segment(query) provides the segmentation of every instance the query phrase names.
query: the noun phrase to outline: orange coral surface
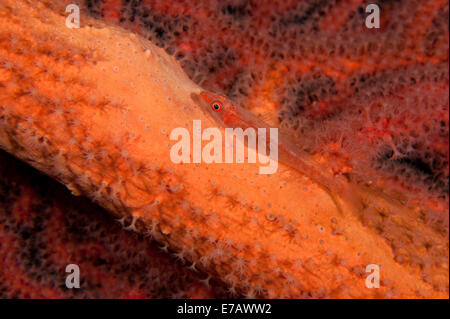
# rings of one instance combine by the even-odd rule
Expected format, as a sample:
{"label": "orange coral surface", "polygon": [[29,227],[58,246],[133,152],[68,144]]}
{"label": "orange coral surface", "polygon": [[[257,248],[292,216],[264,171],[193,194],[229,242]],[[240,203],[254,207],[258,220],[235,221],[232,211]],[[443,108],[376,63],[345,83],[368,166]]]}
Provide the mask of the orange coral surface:
{"label": "orange coral surface", "polygon": [[[319,2],[314,6],[302,1],[285,2],[272,12],[270,4],[246,2],[220,7],[182,2],[169,5],[154,1],[140,7],[133,2],[119,13],[120,2],[109,1],[97,8],[87,1],[80,30],[66,28],[64,6],[50,2],[5,1],[1,4],[0,67],[0,146],[64,184],[75,194],[91,198],[121,220],[127,229],[145,233],[192,267],[206,273],[205,285],[212,280],[225,284],[229,292],[254,297],[416,298],[421,297],[448,298],[448,180],[448,64],[448,40],[431,31],[442,28],[439,10],[448,11],[448,3],[436,1],[434,6],[421,6],[398,28],[394,4],[384,17],[393,29],[352,33],[362,15],[356,1],[330,8]],[[358,191],[359,208],[339,210],[331,197],[308,176],[280,163],[277,174],[261,175],[253,164],[174,164],[170,159],[171,131],[179,126],[192,130],[193,120],[201,120],[204,128],[218,125],[191,100],[191,94],[205,89],[223,92],[255,114],[293,135],[304,152],[312,153],[328,175],[347,179]],[[381,288],[366,288],[366,266],[372,264],[381,266]],[[138,35],[90,18],[93,14],[137,31]],[[405,31],[420,20],[430,28],[418,35]],[[390,32],[404,40],[399,47],[389,47]],[[146,35],[173,57],[139,35]],[[322,37],[308,37],[306,31],[320,33]],[[229,34],[240,25],[242,33]],[[337,13],[348,8],[347,17]],[[285,41],[296,38],[302,35],[302,41]],[[57,263],[66,264],[62,254]],[[448,35],[448,19],[443,31]]]}

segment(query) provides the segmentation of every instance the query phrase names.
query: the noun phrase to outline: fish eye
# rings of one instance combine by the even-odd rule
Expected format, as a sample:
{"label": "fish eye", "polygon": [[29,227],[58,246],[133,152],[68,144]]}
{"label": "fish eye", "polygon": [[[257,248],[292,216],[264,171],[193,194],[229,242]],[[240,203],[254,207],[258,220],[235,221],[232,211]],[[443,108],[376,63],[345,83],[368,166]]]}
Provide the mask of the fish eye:
{"label": "fish eye", "polygon": [[222,103],[218,101],[215,101],[211,103],[211,107],[213,110],[217,112],[221,110],[222,108]]}

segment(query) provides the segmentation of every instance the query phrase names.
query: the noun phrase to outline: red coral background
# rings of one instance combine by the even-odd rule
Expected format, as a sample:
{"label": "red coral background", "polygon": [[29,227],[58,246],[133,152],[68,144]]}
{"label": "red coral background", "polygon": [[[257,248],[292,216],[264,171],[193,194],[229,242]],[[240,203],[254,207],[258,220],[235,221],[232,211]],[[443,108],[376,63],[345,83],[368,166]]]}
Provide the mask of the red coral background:
{"label": "red coral background", "polygon": [[[426,209],[428,223],[434,223],[448,233],[449,127],[449,5],[448,1],[383,0],[375,2],[381,7],[381,29],[369,29],[364,27],[367,3],[359,0],[325,1],[228,0],[224,1],[166,0],[91,0],[82,2],[83,12],[143,35],[176,57],[189,76],[206,89],[222,93],[297,137],[299,147],[327,158],[331,169],[338,174],[346,174],[357,183],[370,183],[393,193],[397,191],[408,195],[408,202]],[[5,154],[0,154],[0,258],[3,262],[0,272],[0,297],[110,297],[114,298],[225,297],[220,283],[213,282],[210,290],[199,281],[206,275],[194,273],[136,234],[125,231],[99,208],[84,199],[73,198],[64,188]],[[69,263],[79,264],[83,275],[82,289],[65,289],[65,266]]]}

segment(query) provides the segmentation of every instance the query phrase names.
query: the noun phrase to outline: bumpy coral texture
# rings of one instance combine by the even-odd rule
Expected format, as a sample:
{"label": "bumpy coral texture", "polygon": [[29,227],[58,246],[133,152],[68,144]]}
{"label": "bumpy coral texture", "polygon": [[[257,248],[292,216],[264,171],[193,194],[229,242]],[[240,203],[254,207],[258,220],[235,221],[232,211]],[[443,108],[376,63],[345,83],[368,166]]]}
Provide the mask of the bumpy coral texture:
{"label": "bumpy coral texture", "polygon": [[[358,1],[162,1],[85,1],[86,12],[144,35],[176,57],[193,80],[210,90],[221,92],[265,119],[297,136],[299,147],[326,158],[335,174],[347,174],[354,182],[375,185],[392,193],[408,194],[407,201],[425,207],[423,220],[448,234],[448,141],[448,24],[449,6],[447,1],[378,1],[381,8],[381,30],[365,29],[365,4]],[[2,296],[33,297],[122,297],[212,296],[211,292],[199,289],[198,279],[166,257],[157,253],[137,235],[124,232],[94,207],[74,199],[64,193],[59,201],[60,190],[43,192],[36,186],[44,180],[33,173],[29,179],[18,177],[28,172],[21,169],[2,179],[0,215],[1,255],[7,262],[0,272]],[[65,274],[56,271],[59,260],[65,260],[68,253],[90,273],[82,291],[62,289]],[[389,237],[395,225],[367,211],[361,218],[363,223],[380,228],[380,232],[398,251],[407,239]],[[3,170],[16,163],[3,157],[0,162]],[[173,267],[167,274],[163,274],[168,266]],[[89,213],[83,208],[89,206]]]}

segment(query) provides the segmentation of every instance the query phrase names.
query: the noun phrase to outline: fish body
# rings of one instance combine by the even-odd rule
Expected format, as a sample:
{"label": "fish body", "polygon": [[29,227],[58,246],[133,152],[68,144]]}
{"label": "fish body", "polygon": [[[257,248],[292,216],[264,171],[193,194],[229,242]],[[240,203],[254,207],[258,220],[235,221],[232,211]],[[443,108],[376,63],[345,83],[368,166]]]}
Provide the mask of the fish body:
{"label": "fish body", "polygon": [[[278,134],[278,140],[274,141],[278,146],[278,160],[282,163],[290,167],[311,179],[329,194],[340,211],[342,212],[341,204],[339,200],[336,196],[343,198],[353,197],[355,193],[350,190],[350,186],[348,182],[327,172],[328,171],[309,154],[301,150],[286,134]],[[245,109],[235,104],[225,97],[225,96],[206,91],[202,91],[198,94],[193,92],[191,95],[192,100],[201,107],[204,112],[210,116],[220,125],[225,128],[241,128],[244,130],[248,128],[252,128],[256,130],[259,128],[265,128],[267,133],[271,127],[265,122]]]}

